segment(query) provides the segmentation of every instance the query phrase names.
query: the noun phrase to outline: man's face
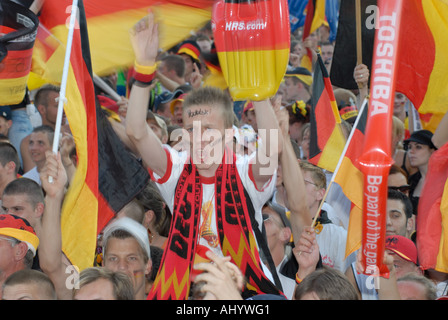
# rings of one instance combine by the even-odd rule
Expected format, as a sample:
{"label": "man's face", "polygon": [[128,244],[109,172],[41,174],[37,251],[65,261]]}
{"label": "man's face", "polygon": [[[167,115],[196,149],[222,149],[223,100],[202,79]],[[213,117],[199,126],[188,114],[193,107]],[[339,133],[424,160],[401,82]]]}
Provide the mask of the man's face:
{"label": "man's face", "polygon": [[45,152],[49,150],[51,150],[52,146],[51,147],[50,142],[46,133],[42,132],[33,132],[30,136],[29,145],[29,149],[31,156],[32,159],[36,164],[40,162],[44,162],[46,159]]}
{"label": "man's face", "polygon": [[39,108],[42,118],[44,118],[45,119],[44,124],[47,124],[51,126],[55,127],[57,118],[58,108],[58,101],[56,100],[59,96],[59,93],[52,91],[48,93],[47,101],[47,105],[42,108]]}
{"label": "man's face", "polygon": [[5,278],[14,272],[16,270],[10,270],[13,264],[15,252],[14,247],[12,247],[11,243],[6,236],[0,235],[0,272]]}
{"label": "man's face", "polygon": [[12,214],[18,216],[27,220],[34,227],[33,223],[36,218],[37,208],[34,207],[29,200],[29,197],[25,194],[3,194],[2,199],[2,211],[7,214]]}
{"label": "man's face", "polygon": [[[179,55],[184,59],[185,63],[185,75],[188,76],[193,72],[193,59],[188,55],[183,53]],[[187,81],[190,79],[186,79]]]}
{"label": "man's face", "polygon": [[133,282],[134,288],[134,292],[136,293],[144,290],[146,274],[150,272],[152,266],[151,262],[145,263],[143,251],[137,240],[132,237],[121,239],[112,237],[108,239],[106,252],[104,254],[103,266],[112,271],[119,271],[129,275]]}
{"label": "man's face", "polygon": [[224,124],[223,113],[216,107],[212,107],[204,105],[199,105],[197,106],[192,106],[184,110],[183,117],[184,129],[189,133],[190,145],[190,150],[192,158],[198,169],[208,169],[217,165],[221,162],[225,146],[225,133],[226,129]]}
{"label": "man's face", "polygon": [[286,101],[290,101],[295,100],[298,94],[298,86],[291,77],[285,77],[284,84],[285,82],[285,88],[284,86],[285,92],[285,99]]}
{"label": "man's face", "polygon": [[177,101],[174,106],[173,111],[173,116],[172,114],[173,119],[173,123],[179,125],[179,126],[183,126],[183,116],[182,103],[181,101]]}
{"label": "man's face", "polygon": [[396,277],[399,278],[408,273],[414,272],[418,273],[421,271],[413,262],[405,260],[398,255],[394,253],[394,252],[387,249],[385,251],[393,256],[395,271],[396,269]]}
{"label": "man's face", "polygon": [[262,210],[264,225],[266,229],[266,235],[269,247],[272,251],[279,243],[282,247],[284,244],[282,241],[280,232],[284,227],[283,223],[281,219],[277,213],[272,209],[266,205]]}
{"label": "man's face", "polygon": [[404,94],[397,92],[395,94],[394,104],[394,108],[393,111],[394,115],[399,116],[400,114],[403,110],[405,106],[406,101],[406,97]]}
{"label": "man's face", "polygon": [[393,235],[399,235],[407,237],[407,221],[404,204],[399,200],[391,199],[387,199],[387,215],[386,232],[386,236]]}
{"label": "man's face", "polygon": [[2,134],[6,136],[8,136],[9,128],[11,127],[12,123],[12,121],[11,120],[7,120],[3,117],[0,117],[0,134]]}

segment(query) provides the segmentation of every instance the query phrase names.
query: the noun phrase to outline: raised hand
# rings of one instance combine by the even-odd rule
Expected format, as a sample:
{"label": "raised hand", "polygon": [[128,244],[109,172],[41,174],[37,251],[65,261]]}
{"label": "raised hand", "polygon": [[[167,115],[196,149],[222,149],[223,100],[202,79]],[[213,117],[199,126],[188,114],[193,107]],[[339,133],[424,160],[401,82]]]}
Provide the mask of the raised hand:
{"label": "raised hand", "polygon": [[154,21],[154,15],[151,11],[148,15],[135,24],[133,28],[130,31],[130,36],[131,42],[134,52],[136,61],[139,65],[146,66],[151,66],[155,65],[157,54],[158,54],[159,44],[158,25]]}

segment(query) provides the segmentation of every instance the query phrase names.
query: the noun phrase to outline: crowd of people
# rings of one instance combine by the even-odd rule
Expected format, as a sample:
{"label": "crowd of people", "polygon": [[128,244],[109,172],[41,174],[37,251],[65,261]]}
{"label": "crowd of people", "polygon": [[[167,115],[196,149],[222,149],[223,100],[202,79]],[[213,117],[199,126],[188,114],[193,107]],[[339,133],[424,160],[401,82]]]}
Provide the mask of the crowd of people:
{"label": "crowd of people", "polygon": [[[129,95],[115,102],[102,87],[96,91],[112,126],[128,152],[136,156],[151,175],[147,186],[111,220],[98,236],[98,246],[92,266],[79,272],[62,250],[61,209],[65,194],[76,171],[77,161],[76,148],[67,119],[63,117],[58,155],[52,152],[56,123],[59,88],[48,84],[28,94],[20,105],[0,107],[0,272],[1,296],[3,300],[142,300],[146,299],[235,300],[279,299],[288,300],[382,300],[395,299],[436,300],[447,296],[448,275],[434,270],[423,270],[419,265],[416,242],[416,217],[430,157],[448,142],[448,116],[444,117],[436,131],[415,130],[407,119],[410,113],[408,99],[401,93],[396,92],[393,118],[392,155],[394,162],[388,178],[386,241],[384,260],[390,273],[388,277],[366,275],[358,251],[346,257],[346,247],[350,202],[337,187],[326,193],[332,173],[309,163],[310,135],[310,119],[313,72],[300,65],[307,49],[320,53],[329,73],[335,44],[328,41],[329,29],[324,25],[302,42],[301,28],[291,34],[290,60],[276,96],[260,101],[233,101],[219,68],[219,62],[210,24],[167,52],[160,52],[158,30],[151,13],[146,18],[138,22],[130,34],[136,60],[131,70],[125,70]],[[362,103],[368,95],[369,69],[359,64],[352,72],[360,90],[333,88],[345,135],[349,135]],[[117,91],[117,73],[102,79]]]}

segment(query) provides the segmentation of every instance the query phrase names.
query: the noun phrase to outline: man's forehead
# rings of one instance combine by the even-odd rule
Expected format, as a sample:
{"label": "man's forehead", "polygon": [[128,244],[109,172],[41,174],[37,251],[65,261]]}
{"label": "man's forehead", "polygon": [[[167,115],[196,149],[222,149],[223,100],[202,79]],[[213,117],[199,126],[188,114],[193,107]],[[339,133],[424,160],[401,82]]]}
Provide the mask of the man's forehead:
{"label": "man's forehead", "polygon": [[397,199],[388,199],[387,202],[387,207],[388,211],[394,210],[397,211],[404,212],[404,206],[403,202]]}
{"label": "man's forehead", "polygon": [[36,141],[40,141],[49,142],[48,135],[46,133],[42,132],[32,132],[30,136],[30,140]]}
{"label": "man's forehead", "polygon": [[24,202],[28,202],[28,200],[29,198],[27,194],[23,193],[14,193],[10,194],[3,194],[2,197],[2,205],[16,203],[23,204]]}

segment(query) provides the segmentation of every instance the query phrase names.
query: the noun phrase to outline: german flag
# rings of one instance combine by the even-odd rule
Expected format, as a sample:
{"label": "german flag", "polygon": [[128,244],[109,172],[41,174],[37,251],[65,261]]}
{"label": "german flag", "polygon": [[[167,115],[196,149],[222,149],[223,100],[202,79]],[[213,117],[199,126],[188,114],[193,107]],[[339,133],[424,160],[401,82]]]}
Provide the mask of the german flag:
{"label": "german flag", "polygon": [[65,47],[62,42],[58,39],[43,25],[39,24],[37,31],[37,35],[33,51],[31,71],[28,81],[28,87],[30,91],[37,89],[47,83],[58,84],[62,78],[62,70],[61,66],[63,65],[65,56]]}
{"label": "german flag", "polygon": [[89,27],[89,36],[91,47],[93,72],[99,76],[107,75],[118,69],[128,68],[134,64],[134,55],[129,37],[129,31],[135,23],[147,15],[150,9],[154,12],[156,21],[159,25],[160,42],[159,46],[163,50],[167,50],[189,37],[192,33],[204,26],[211,18],[211,8],[213,4],[213,0],[167,0],[163,1],[153,0],[98,0],[94,1],[86,1],[85,6],[86,14]]}
{"label": "german flag", "polygon": [[[325,11],[325,0],[309,0],[306,9],[306,15],[303,33],[303,40],[305,40],[308,36],[314,32],[321,26],[324,24],[329,24],[326,22]],[[306,68],[310,71],[312,71],[312,54],[311,50],[307,47],[307,53],[302,59],[301,66]]]}
{"label": "german flag", "polygon": [[320,55],[318,53],[318,62],[317,60],[313,80],[313,86],[312,90],[313,94],[311,100],[310,125],[311,134],[310,135],[310,149],[309,162],[329,171],[334,172],[345,145],[346,140],[343,134],[341,126],[341,120],[331,84],[327,71]]}
{"label": "german flag", "polygon": [[0,105],[15,105],[22,102],[26,92],[27,82],[31,67],[33,47],[36,37],[36,31],[40,22],[37,17],[33,12],[21,5],[11,1],[1,1],[0,4],[0,99]]}
{"label": "german flag", "polygon": [[433,153],[429,161],[427,174],[425,178],[425,183],[419,200],[417,220],[417,243],[419,263],[423,269],[434,269],[444,273],[448,273],[448,143]]}
{"label": "german flag", "polygon": [[446,38],[448,31],[448,0],[410,0],[403,3],[403,21],[400,33],[400,40],[398,74],[395,90],[406,95],[412,102],[421,115],[423,128],[434,131],[441,119],[441,115],[448,113],[448,106],[446,102],[448,98],[448,73],[448,45]]}
{"label": "german flag", "polygon": [[364,176],[357,160],[363,150],[365,131],[367,123],[368,113],[367,99],[361,108],[360,113],[349,138],[348,145],[338,171],[335,174],[334,180],[342,189],[345,195],[351,202],[351,207],[348,230],[346,248],[346,256],[348,256],[359,248],[361,244],[362,232],[362,214],[363,194]]}
{"label": "german flag", "polygon": [[[67,101],[64,108],[76,146],[78,160],[76,173],[64,200],[61,218],[62,248],[69,260],[81,270],[93,265],[95,254],[97,236],[110,219],[118,211],[144,187],[148,181],[149,176],[147,172],[131,155],[127,153],[102,113],[100,104],[96,101],[93,83],[86,21],[82,1],[79,1],[79,28],[75,28],[74,32],[69,71],[67,80],[66,97]],[[40,18],[42,22],[56,38],[66,45],[68,30],[65,25],[66,19],[65,11],[72,3],[68,0],[46,0],[41,12]]]}
{"label": "german flag", "polygon": [[[129,32],[136,22],[145,17],[151,9],[154,13],[156,20],[159,24],[160,46],[161,50],[167,50],[189,37],[194,32],[204,26],[211,18],[211,8],[214,0],[166,0],[162,1],[156,0],[96,0],[85,2],[85,12],[87,20],[93,73],[99,76],[105,76],[121,69],[126,69],[133,66],[135,58],[130,41]],[[48,75],[49,72],[56,72],[46,63],[47,69],[42,69],[42,62],[40,68],[33,74],[31,86],[37,86],[40,82],[53,80],[55,75]],[[48,59],[49,48],[53,47],[53,51],[57,50],[48,34],[44,37],[42,31],[42,38]],[[65,23],[50,27],[45,25],[52,33],[57,34],[63,33],[66,27]],[[61,13],[67,20],[67,11]],[[52,59],[60,59],[60,55],[55,55]],[[42,57],[36,57],[38,61],[42,61]]]}

